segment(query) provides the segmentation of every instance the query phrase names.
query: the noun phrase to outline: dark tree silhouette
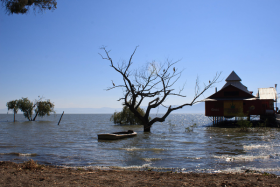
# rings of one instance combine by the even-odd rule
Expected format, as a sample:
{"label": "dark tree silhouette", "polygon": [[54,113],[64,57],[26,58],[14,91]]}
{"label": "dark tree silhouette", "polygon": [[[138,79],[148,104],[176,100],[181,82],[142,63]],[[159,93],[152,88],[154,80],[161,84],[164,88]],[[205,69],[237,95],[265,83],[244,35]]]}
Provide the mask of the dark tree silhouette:
{"label": "dark tree silhouette", "polygon": [[[215,83],[216,83],[221,73],[217,73],[211,81],[200,90],[198,77],[196,81],[195,94],[193,100],[189,103],[184,103],[178,106],[165,106],[164,103],[169,95],[170,96],[187,97],[181,94],[184,89],[184,84],[181,89],[177,91],[173,88],[175,84],[181,76],[182,72],[178,70],[175,66],[178,61],[174,62],[167,60],[165,64],[159,66],[154,62],[148,64],[146,69],[142,71],[131,71],[132,59],[137,49],[137,46],[129,59],[128,63],[123,62],[123,63],[116,66],[113,61],[109,55],[109,51],[104,47],[100,48],[105,52],[105,56],[101,55],[102,59],[109,60],[111,67],[121,75],[123,79],[123,84],[119,85],[116,84],[106,90],[110,90],[116,88],[122,88],[124,92],[124,97],[120,98],[119,101],[124,101],[124,105],[128,107],[135,116],[138,117],[144,126],[144,132],[150,132],[151,126],[156,122],[164,122],[166,118],[171,112],[182,108],[186,106],[191,106],[196,103],[201,101],[197,101],[199,97]],[[166,113],[161,117],[157,117],[150,119],[149,117],[151,110],[156,108],[160,106],[160,105],[166,107]],[[144,115],[139,113],[137,109],[140,107],[144,100],[145,99],[149,100],[148,105]]]}
{"label": "dark tree silhouette", "polygon": [[56,8],[57,3],[56,0],[1,0],[2,4],[6,7],[7,13],[12,14],[26,14],[31,7],[34,11],[36,10],[41,12],[47,9],[50,10],[55,10]]}
{"label": "dark tree silhouette", "polygon": [[[38,115],[42,117],[46,115],[50,115],[51,112],[54,112],[54,104],[49,101],[51,100],[42,101],[43,98],[42,97],[38,99],[40,100],[35,100],[35,102],[34,103],[29,100],[28,98],[24,98],[17,100],[15,100],[8,102],[7,103],[8,110],[13,109],[14,111],[14,115],[17,113],[18,109],[20,109],[23,113],[26,118],[30,121],[35,121]],[[32,119],[33,111],[35,111],[35,115]],[[15,121],[15,117],[14,116],[14,121]]]}
{"label": "dark tree silhouette", "polygon": [[35,111],[35,115],[33,119],[34,122],[36,118],[38,116],[42,117],[46,115],[48,115],[49,116],[51,112],[54,112],[54,104],[49,101],[51,100],[46,100],[48,101],[39,101],[35,104],[36,106]]}
{"label": "dark tree silhouette", "polygon": [[8,107],[8,110],[13,110],[14,114],[14,123],[15,121],[15,115],[18,111],[18,100],[15,100],[7,102],[6,106]]}

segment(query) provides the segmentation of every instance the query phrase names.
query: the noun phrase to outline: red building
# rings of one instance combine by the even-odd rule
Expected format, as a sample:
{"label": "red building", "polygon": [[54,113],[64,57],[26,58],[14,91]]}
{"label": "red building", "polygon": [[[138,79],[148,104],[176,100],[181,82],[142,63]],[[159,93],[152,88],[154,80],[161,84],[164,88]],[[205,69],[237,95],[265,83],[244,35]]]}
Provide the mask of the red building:
{"label": "red building", "polygon": [[[225,118],[240,117],[255,115],[270,115],[274,114],[274,104],[275,100],[269,97],[270,93],[265,95],[260,93],[260,88],[256,97],[252,95],[253,92],[248,91],[247,87],[242,84],[241,80],[237,74],[233,70],[232,73],[228,76],[226,80],[226,84],[222,88],[222,89],[210,96],[205,100],[205,116],[212,117],[214,123],[225,117]],[[271,92],[266,90],[266,93]],[[270,90],[275,90],[274,88]]]}

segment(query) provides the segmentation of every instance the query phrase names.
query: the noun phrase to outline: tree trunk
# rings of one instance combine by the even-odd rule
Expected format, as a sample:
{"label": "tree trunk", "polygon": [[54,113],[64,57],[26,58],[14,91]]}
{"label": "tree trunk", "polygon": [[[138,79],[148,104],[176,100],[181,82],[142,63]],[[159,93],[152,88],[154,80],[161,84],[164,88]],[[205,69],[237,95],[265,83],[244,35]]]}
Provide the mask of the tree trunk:
{"label": "tree trunk", "polygon": [[32,121],[36,121],[35,120],[38,114],[38,111],[35,116]]}
{"label": "tree trunk", "polygon": [[16,112],[14,110],[14,123],[15,121],[15,114]]}
{"label": "tree trunk", "polygon": [[247,121],[250,121],[250,114],[247,118]]}
{"label": "tree trunk", "polygon": [[150,132],[151,126],[147,124],[144,124],[144,132]]}

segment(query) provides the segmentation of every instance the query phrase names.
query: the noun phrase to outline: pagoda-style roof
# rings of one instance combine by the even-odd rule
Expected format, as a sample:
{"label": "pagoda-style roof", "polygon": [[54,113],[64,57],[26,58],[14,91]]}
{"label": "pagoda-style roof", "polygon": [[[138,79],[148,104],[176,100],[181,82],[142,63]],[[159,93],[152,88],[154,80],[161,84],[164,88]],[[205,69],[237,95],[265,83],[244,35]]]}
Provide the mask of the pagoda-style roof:
{"label": "pagoda-style roof", "polygon": [[216,99],[220,100],[220,99],[224,100],[233,99],[231,100],[238,99],[244,99],[255,98],[248,90],[246,86],[244,86],[241,82],[240,83],[241,79],[233,70],[229,76],[228,76],[226,80],[226,84],[222,87],[222,89],[210,96],[206,99]]}
{"label": "pagoda-style roof", "polygon": [[220,90],[207,98],[206,100],[210,99],[221,100],[242,100],[246,99],[255,98],[252,94],[247,91],[245,91],[233,85],[229,85],[226,87],[224,87]]}
{"label": "pagoda-style roof", "polygon": [[241,79],[233,70],[230,75],[229,75],[225,81],[226,81],[226,83],[223,87],[222,89],[226,88],[227,86],[232,85],[240,89],[241,90],[243,90],[245,92],[250,93],[247,88],[247,87],[243,85],[240,81],[241,81]]}
{"label": "pagoda-style roof", "polygon": [[233,81],[241,81],[241,79],[233,70],[230,75],[227,77],[226,82]]}

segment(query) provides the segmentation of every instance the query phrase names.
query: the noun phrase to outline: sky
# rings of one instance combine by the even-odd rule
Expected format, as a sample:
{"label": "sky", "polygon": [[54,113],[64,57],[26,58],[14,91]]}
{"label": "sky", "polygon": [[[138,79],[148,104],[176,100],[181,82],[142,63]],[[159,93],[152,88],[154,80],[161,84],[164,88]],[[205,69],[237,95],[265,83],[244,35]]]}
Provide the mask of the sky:
{"label": "sky", "polygon": [[201,87],[215,76],[216,72],[222,72],[218,83],[207,91],[200,99],[204,99],[215,92],[215,86],[219,90],[223,86],[228,75],[234,70],[241,79],[244,85],[256,95],[258,88],[273,87],[276,83],[280,84],[279,68],[280,56],[280,0],[248,0],[244,1],[238,0],[233,1],[217,0],[199,0],[195,1],[185,0],[168,1],[164,0],[87,0],[79,1],[57,0],[57,9],[53,11],[45,11],[41,13],[30,11],[25,15],[7,15],[5,8],[0,7],[0,109],[5,109],[7,101],[28,97],[31,101],[41,96],[54,102],[56,108],[99,108],[104,107],[121,108],[122,104],[118,99],[124,95],[121,89],[105,90],[112,85],[111,79],[116,84],[122,84],[122,77],[110,67],[110,63],[102,58],[98,53],[105,54],[100,48],[106,45],[115,64],[128,61],[136,46],[139,46],[134,56],[132,69],[141,69],[148,63],[154,61],[160,65],[168,59],[175,61],[180,60],[176,65],[176,69],[184,70],[180,79],[173,89],[179,89],[186,82],[183,94],[187,96],[186,98],[176,97],[169,97],[165,105],[177,105],[189,102],[193,99],[196,78],[199,77]]}

